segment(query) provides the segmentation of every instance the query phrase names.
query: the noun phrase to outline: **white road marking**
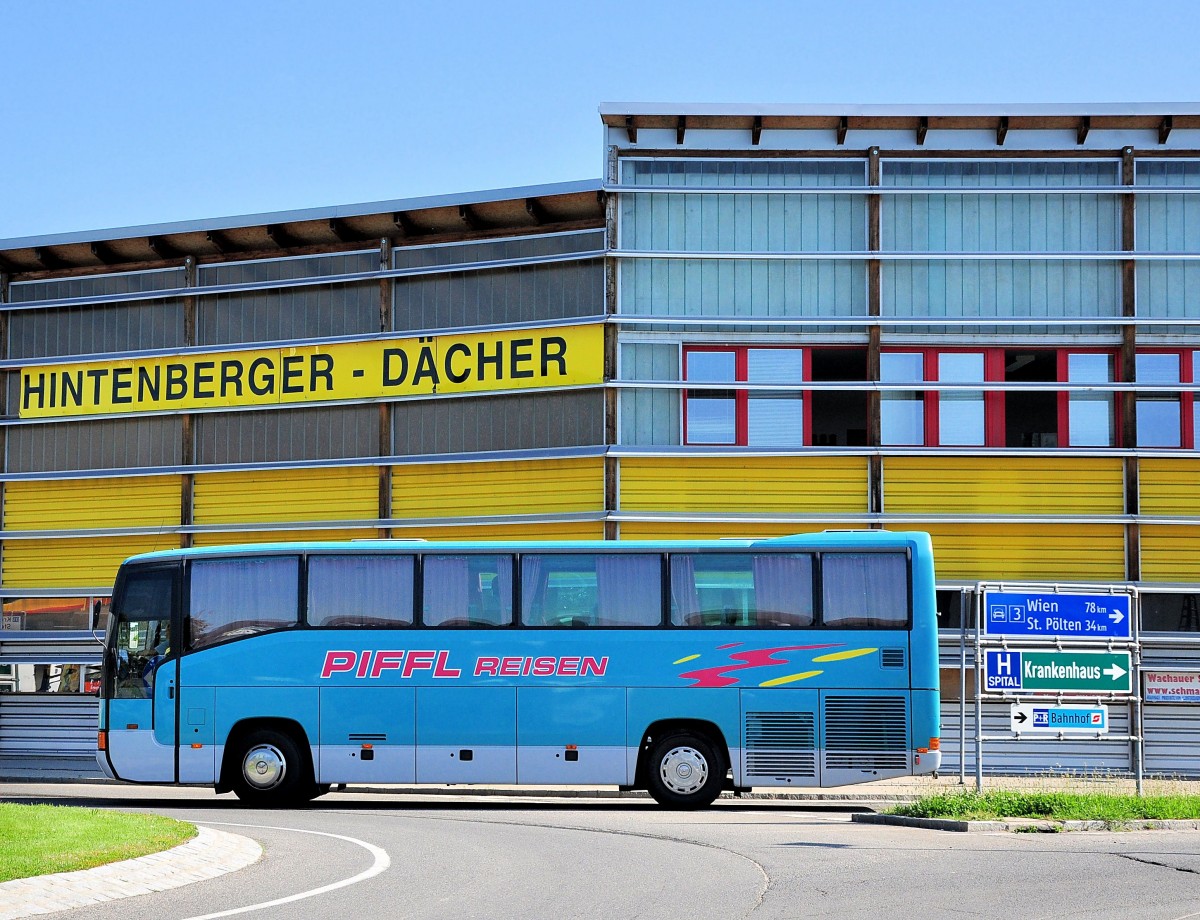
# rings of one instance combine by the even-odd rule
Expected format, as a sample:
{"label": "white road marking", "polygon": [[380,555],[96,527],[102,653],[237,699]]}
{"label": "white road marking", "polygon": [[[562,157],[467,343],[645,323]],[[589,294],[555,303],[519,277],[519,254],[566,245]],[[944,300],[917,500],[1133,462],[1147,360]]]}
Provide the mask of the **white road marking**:
{"label": "white road marking", "polygon": [[273,900],[208,914],[187,918],[187,920],[215,920],[221,918],[277,906],[302,900],[359,883],[380,874],[388,869],[391,863],[390,857],[385,850],[367,842],[348,836],[289,827],[204,821],[199,823],[238,828],[279,830],[327,837],[355,844],[369,851],[374,856],[374,862],[368,869],[352,877],[317,888]]}

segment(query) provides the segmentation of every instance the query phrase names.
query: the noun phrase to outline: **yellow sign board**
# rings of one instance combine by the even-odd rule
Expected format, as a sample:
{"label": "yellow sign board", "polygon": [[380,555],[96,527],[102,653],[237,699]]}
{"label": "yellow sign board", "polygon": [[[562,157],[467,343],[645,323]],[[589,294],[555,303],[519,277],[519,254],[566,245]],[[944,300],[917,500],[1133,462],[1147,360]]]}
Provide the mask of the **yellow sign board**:
{"label": "yellow sign board", "polygon": [[451,334],[354,342],[42,366],[21,369],[20,418],[45,418],[247,407],[474,393],[603,383],[603,325],[583,325]]}

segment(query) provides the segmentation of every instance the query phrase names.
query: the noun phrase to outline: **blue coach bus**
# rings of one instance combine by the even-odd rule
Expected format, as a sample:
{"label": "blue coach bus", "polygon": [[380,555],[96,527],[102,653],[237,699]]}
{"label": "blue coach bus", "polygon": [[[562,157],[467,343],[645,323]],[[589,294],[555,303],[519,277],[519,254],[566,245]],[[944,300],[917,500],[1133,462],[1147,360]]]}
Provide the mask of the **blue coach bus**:
{"label": "blue coach bus", "polygon": [[335,784],[596,784],[645,789],[664,807],[708,806],[724,788],[833,786],[936,771],[940,765],[934,562],[926,533],[821,532],[761,540],[441,543],[401,540],[249,545],[163,551],[130,558],[118,571],[104,659],[98,761],[109,777],[139,783],[209,785],[254,804],[281,805],[315,798]]}

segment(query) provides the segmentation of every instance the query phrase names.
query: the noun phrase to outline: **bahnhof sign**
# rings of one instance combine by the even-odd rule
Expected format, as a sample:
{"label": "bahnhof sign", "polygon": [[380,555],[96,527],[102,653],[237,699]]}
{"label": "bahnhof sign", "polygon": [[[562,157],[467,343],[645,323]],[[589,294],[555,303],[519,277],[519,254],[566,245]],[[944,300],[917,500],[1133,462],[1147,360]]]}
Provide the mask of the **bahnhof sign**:
{"label": "bahnhof sign", "polygon": [[[809,530],[883,527],[929,531],[937,555],[945,724],[954,726],[977,681],[959,643],[975,585],[1090,585],[1089,598],[1050,610],[999,594],[979,612],[987,635],[1027,655],[1050,631],[1086,645],[1137,637],[1139,658],[1020,659],[1021,684],[1100,668],[1100,683],[1146,674],[1109,707],[1110,732],[1068,747],[1032,732],[989,759],[989,771],[1132,770],[1131,735],[1144,734],[1147,772],[1200,777],[1200,734],[1192,697],[1159,690],[1148,674],[1186,671],[1200,626],[1200,248],[1200,105],[1016,106],[602,106],[604,177],[582,182],[0,241],[0,369],[5,374],[0,510],[0,758],[92,765],[96,644],[117,564],[132,553],[169,547],[312,537],[638,538],[767,536]],[[1013,701],[998,693],[981,702],[980,720],[1007,727]],[[1123,609],[1109,594],[1129,585],[1138,603]],[[944,763],[965,757],[945,732]]]}

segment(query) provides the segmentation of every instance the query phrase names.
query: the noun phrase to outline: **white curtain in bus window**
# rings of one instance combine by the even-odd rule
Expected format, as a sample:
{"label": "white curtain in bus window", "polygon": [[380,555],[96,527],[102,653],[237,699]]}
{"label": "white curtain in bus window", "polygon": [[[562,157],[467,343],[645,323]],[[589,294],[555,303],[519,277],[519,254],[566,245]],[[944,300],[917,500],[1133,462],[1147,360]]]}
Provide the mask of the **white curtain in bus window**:
{"label": "white curtain in bus window", "polygon": [[[921,445],[925,444],[924,419],[924,393],[917,391],[883,391],[881,405],[881,436],[883,445]],[[880,355],[881,383],[924,383],[924,355],[920,353],[897,353],[885,352]]]}
{"label": "white curtain in bus window", "polygon": [[747,353],[747,382],[758,384],[791,384],[789,391],[776,393],[751,391],[748,398],[748,442],[749,446],[782,447],[802,446],[803,442],[803,400],[799,386],[803,379],[803,350],[794,348],[773,348],[769,349],[749,349]]}
{"label": "white curtain in bus window", "polygon": [[660,625],[662,604],[661,581],[661,557],[655,554],[527,554],[522,557],[522,623],[529,626],[583,626],[648,627]]}
{"label": "white curtain in bus window", "polygon": [[693,627],[728,627],[751,626],[782,627],[811,625],[813,621],[812,561],[809,554],[676,554],[671,556],[671,621],[674,625]]}
{"label": "white curtain in bus window", "polygon": [[357,554],[353,555],[318,555],[309,557],[308,578],[308,621],[310,625],[337,628],[410,626],[413,621],[414,558],[410,556]]}
{"label": "white curtain in bus window", "polygon": [[[1151,393],[1138,393],[1136,404],[1137,447],[1181,447],[1180,393],[1159,391]],[[1140,385],[1163,385],[1180,384],[1180,356],[1176,353],[1146,353],[1136,355],[1136,382]]]}
{"label": "white curtain in bus window", "polygon": [[430,627],[506,626],[512,624],[512,557],[507,555],[483,554],[427,555],[423,557],[422,621]]}
{"label": "white curtain in bus window", "polygon": [[823,607],[823,625],[830,627],[857,627],[904,628],[908,622],[908,585],[906,556],[896,553],[826,553],[822,557]]}
{"label": "white curtain in bus window", "polygon": [[[1069,398],[1068,436],[1070,446],[1112,446],[1114,442],[1114,394],[1110,392],[1088,392],[1070,391]],[[1113,382],[1113,356],[1100,353],[1073,353],[1067,355],[1068,369],[1068,382],[1072,384],[1099,384]]]}
{"label": "white curtain in bus window", "polygon": [[[732,445],[736,443],[736,398],[734,389],[726,390],[688,390],[686,405],[686,437],[689,444],[723,444]],[[716,383],[734,382],[736,378],[735,352],[731,351],[690,351],[685,354],[687,380],[691,382]]]}
{"label": "white curtain in bus window", "polygon": [[[981,446],[985,444],[984,391],[967,390],[944,390],[939,392],[939,444],[946,446]],[[945,383],[982,383],[984,379],[984,355],[980,353],[966,353],[947,352],[938,355],[938,381]]]}
{"label": "white curtain in bus window", "polygon": [[219,642],[295,625],[298,621],[299,577],[299,559],[291,556],[254,557],[195,561],[191,564],[190,599],[191,648],[198,648]]}

